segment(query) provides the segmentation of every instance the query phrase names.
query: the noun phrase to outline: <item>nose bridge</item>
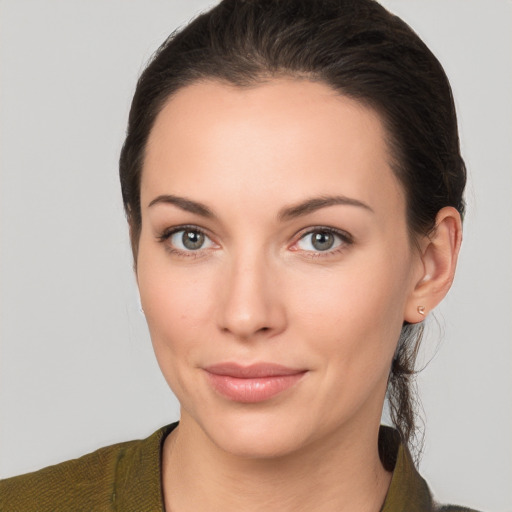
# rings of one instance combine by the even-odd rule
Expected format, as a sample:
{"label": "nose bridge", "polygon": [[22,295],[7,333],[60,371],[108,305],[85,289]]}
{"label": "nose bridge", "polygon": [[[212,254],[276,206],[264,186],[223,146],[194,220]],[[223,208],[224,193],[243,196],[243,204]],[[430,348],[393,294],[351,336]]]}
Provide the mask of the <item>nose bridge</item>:
{"label": "nose bridge", "polygon": [[262,249],[251,249],[247,247],[232,256],[226,270],[227,276],[224,289],[222,295],[223,299],[220,305],[220,326],[222,330],[230,332],[237,337],[246,339],[256,334],[266,332],[267,334],[274,333],[283,328],[285,321],[285,317],[283,305],[275,287],[276,269]]}

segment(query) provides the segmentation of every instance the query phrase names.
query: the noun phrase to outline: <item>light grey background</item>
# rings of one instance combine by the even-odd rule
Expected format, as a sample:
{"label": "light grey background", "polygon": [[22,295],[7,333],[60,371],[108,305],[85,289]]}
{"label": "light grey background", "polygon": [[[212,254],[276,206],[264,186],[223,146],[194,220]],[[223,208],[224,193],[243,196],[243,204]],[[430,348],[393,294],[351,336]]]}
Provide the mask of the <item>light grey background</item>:
{"label": "light grey background", "polygon": [[[1,229],[0,476],[4,477],[33,470],[77,456],[107,444],[144,436],[178,417],[178,407],[155,363],[143,317],[138,310],[137,294],[131,270],[131,257],[117,178],[117,161],[136,78],[144,63],[169,32],[212,2],[205,1],[121,0],[0,0]],[[434,358],[419,378],[426,417],[426,444],[421,469],[439,500],[463,503],[489,512],[512,511],[512,268],[512,65],[512,2],[505,0],[388,0],[383,3],[410,23],[442,61],[452,83],[459,114],[462,145],[469,171],[468,210],[462,254],[454,288],[430,324],[423,359]]]}

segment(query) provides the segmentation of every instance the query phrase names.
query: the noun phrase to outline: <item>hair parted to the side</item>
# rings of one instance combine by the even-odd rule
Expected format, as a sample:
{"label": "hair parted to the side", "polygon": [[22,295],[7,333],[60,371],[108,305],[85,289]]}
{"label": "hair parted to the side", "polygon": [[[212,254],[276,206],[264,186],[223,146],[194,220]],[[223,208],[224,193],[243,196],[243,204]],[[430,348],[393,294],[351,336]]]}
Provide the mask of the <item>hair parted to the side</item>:
{"label": "hair parted to the side", "polygon": [[[417,236],[430,233],[435,227],[436,213],[445,206],[452,206],[464,215],[463,191],[466,179],[465,165],[460,154],[456,115],[450,85],[440,63],[409,26],[373,0],[225,0],[170,36],[160,47],[139,79],[131,107],[126,138],[120,157],[120,175],[124,205],[130,226],[132,246],[135,262],[141,226],[140,185],[146,143],[155,120],[166,101],[181,88],[200,80],[216,79],[241,87],[254,86],[276,77],[288,77],[323,82],[342,94],[357,100],[378,112],[387,130],[392,169],[403,186],[406,194],[408,225],[412,242]],[[414,366],[423,326],[404,324],[390,373],[388,395],[392,420],[405,443],[411,444],[415,436]]]}

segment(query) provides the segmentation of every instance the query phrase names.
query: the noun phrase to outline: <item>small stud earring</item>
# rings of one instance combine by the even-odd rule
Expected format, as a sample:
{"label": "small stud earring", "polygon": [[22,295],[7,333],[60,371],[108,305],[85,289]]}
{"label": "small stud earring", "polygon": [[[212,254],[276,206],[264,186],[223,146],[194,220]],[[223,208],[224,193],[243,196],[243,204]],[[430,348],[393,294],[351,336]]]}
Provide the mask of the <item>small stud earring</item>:
{"label": "small stud earring", "polygon": [[425,316],[425,307],[423,306],[418,306],[417,309],[418,313],[423,316]]}

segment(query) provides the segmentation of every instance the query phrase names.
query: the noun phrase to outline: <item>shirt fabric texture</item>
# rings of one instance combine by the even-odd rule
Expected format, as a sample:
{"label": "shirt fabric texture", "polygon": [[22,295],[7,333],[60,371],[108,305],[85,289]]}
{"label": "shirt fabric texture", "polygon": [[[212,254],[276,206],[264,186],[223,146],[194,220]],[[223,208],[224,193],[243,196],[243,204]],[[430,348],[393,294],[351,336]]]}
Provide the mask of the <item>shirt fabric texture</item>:
{"label": "shirt fabric texture", "polygon": [[[64,512],[71,511],[164,512],[161,478],[161,455],[163,442],[168,434],[177,426],[177,422],[158,430],[146,439],[126,442],[102,448],[85,456],[42,469],[38,471],[0,481],[0,512]],[[466,508],[454,506],[439,506],[433,500],[427,484],[416,470],[408,450],[400,443],[397,432],[389,427],[381,427],[379,435],[379,453],[386,469],[394,469],[391,483],[381,512],[475,512]]]}

